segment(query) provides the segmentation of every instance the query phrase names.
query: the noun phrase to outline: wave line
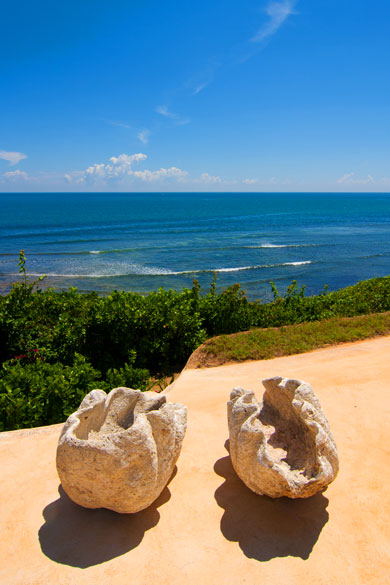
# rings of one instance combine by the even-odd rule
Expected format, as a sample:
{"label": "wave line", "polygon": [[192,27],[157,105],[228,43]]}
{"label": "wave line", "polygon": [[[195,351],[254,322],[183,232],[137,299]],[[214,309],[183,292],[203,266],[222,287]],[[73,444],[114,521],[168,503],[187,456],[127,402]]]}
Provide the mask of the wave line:
{"label": "wave line", "polygon": [[[190,274],[219,273],[224,273],[273,268],[277,268],[287,266],[298,266],[312,264],[312,261],[307,260],[305,261],[288,262],[273,264],[257,265],[253,265],[237,267],[227,267],[212,269],[196,269],[180,271],[173,271],[165,268],[149,267],[145,267],[134,265],[133,272],[104,274],[100,273],[79,274],[59,273],[49,272],[47,273],[29,272],[29,276],[36,277],[42,276],[62,278],[111,278],[135,276],[174,276]],[[19,273],[9,273],[8,276],[17,276]]]}

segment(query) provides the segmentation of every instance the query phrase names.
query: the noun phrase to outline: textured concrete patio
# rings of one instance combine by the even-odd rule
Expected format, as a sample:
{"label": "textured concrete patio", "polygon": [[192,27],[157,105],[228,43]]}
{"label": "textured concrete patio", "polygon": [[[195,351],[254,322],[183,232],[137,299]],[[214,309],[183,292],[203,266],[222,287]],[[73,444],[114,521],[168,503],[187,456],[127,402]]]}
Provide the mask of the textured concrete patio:
{"label": "textured concrete patio", "polygon": [[[168,391],[168,399],[185,403],[188,408],[188,429],[175,474],[155,504],[145,511],[126,516],[106,510],[87,510],[74,505],[61,490],[55,467],[55,451],[61,424],[36,430],[0,434],[1,481],[0,486],[0,584],[5,585],[86,585],[131,583],[137,585],[202,585],[276,584],[291,585],[384,585],[390,582],[390,337],[334,347],[296,356],[197,370],[185,370]],[[328,490],[307,500],[273,500],[251,493],[234,473],[224,444],[227,438],[226,405],[231,389],[237,384],[262,394],[261,379],[277,375],[298,378],[311,383],[327,416],[338,446],[341,472]]]}

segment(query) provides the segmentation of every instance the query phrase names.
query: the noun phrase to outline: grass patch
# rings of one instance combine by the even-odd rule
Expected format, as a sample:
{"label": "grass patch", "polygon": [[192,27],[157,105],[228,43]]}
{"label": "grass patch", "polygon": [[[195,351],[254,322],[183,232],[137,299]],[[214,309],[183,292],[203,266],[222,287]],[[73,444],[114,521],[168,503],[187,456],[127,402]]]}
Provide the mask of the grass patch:
{"label": "grass patch", "polygon": [[[210,365],[214,366],[233,361],[260,360],[302,353],[326,346],[347,342],[352,342],[384,335],[390,335],[390,312],[346,318],[333,318],[316,322],[311,322],[268,329],[253,329],[249,331],[228,335],[223,335],[210,339],[198,350],[197,361],[203,367]],[[197,367],[193,362],[189,367]]]}

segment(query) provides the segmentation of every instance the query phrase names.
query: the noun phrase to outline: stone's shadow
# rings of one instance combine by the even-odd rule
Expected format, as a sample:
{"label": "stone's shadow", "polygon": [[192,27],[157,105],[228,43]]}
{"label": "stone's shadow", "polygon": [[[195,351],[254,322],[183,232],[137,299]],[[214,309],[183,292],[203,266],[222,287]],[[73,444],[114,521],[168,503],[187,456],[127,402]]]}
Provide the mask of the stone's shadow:
{"label": "stone's shadow", "polygon": [[215,498],[219,506],[225,510],[221,522],[221,530],[224,536],[230,541],[238,542],[241,549],[247,557],[261,561],[267,561],[276,557],[295,556],[304,559],[308,558],[329,516],[326,510],[329,501],[320,493],[305,499],[296,499],[282,498],[274,499],[256,494],[247,488],[237,475],[232,465],[230,456],[218,460],[214,467],[215,472],[226,480],[215,492]]}
{"label": "stone's shadow", "polygon": [[[75,567],[85,568],[102,563],[124,554],[136,548],[141,542],[146,531],[157,525],[160,515],[157,509],[169,501],[171,495],[167,486],[153,504],[146,509],[134,514],[120,514],[107,509],[88,509],[75,504],[66,494],[60,484],[59,489],[60,498],[46,506],[42,513],[46,521],[39,530],[38,536],[43,553],[53,561]],[[168,483],[172,480],[176,473],[176,466],[174,471]]]}

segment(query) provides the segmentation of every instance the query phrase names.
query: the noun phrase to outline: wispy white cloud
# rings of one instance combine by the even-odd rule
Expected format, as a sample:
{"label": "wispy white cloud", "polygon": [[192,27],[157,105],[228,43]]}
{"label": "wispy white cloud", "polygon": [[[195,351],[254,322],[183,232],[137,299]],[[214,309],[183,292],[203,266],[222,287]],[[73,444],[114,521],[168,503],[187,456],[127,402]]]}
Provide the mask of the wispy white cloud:
{"label": "wispy white cloud", "polygon": [[167,178],[173,178],[181,182],[188,174],[188,172],[176,167],[171,167],[169,168],[162,168],[158,170],[152,171],[148,170],[140,171],[131,171],[129,174],[137,178],[147,182],[163,180]]}
{"label": "wispy white cloud", "polygon": [[290,15],[294,14],[294,10],[295,0],[282,0],[280,1],[271,1],[268,5],[265,11],[269,18],[267,22],[263,24],[254,36],[250,40],[255,43],[260,43],[264,41],[275,34],[287,19]]}
{"label": "wispy white cloud", "polygon": [[63,188],[63,181],[64,177],[63,173],[57,172],[37,171],[32,175],[24,171],[19,170],[10,171],[3,173],[0,178],[0,184],[5,185],[7,189],[29,189],[36,190],[42,189],[43,191],[47,190],[51,191],[56,188]]}
{"label": "wispy white cloud", "polygon": [[353,172],[348,172],[342,176],[337,179],[336,183],[343,185],[375,185],[379,186],[390,185],[390,177],[383,176],[377,180],[373,175],[369,174],[364,177],[355,176],[357,175]]}
{"label": "wispy white cloud", "polygon": [[259,52],[259,46],[255,47],[256,44],[259,45],[277,33],[280,28],[292,14],[296,14],[294,8],[296,4],[297,0],[271,0],[265,8],[265,13],[268,18],[253,37],[231,48],[222,60],[211,59],[209,63],[201,73],[189,79],[186,85],[194,96],[200,93],[212,83],[218,70],[224,68],[233,64],[237,65],[245,62]]}
{"label": "wispy white cloud", "polygon": [[26,181],[30,179],[29,175],[26,172],[18,170],[14,170],[16,171],[9,171],[3,174],[3,178],[10,181]]}
{"label": "wispy white cloud", "polygon": [[203,183],[210,184],[222,183],[223,181],[223,179],[219,176],[215,176],[208,174],[210,173],[204,172],[206,173],[202,173],[200,177],[200,181]]}
{"label": "wispy white cloud", "polygon": [[27,158],[27,155],[23,153],[19,152],[12,152],[8,151],[0,150],[0,159],[3,159],[7,161],[12,165],[16,165],[18,163],[22,160]]}
{"label": "wispy white cloud", "polygon": [[159,114],[166,118],[173,120],[174,120],[177,125],[184,125],[189,123],[191,121],[187,118],[183,118],[180,114],[170,111],[166,105],[161,105],[157,106],[155,111]]}
{"label": "wispy white cloud", "polygon": [[172,119],[178,119],[179,117],[179,115],[175,113],[169,111],[167,106],[165,105],[160,105],[156,107],[156,112],[160,114],[165,117]]}
{"label": "wispy white cloud", "polygon": [[214,81],[217,71],[225,65],[226,56],[221,58],[214,56],[209,58],[202,68],[195,72],[192,76],[188,78],[184,85],[185,88],[194,96],[200,93]]}
{"label": "wispy white cloud", "polygon": [[269,187],[280,186],[284,187],[289,185],[291,186],[295,183],[291,178],[287,177],[283,178],[274,176],[271,176],[267,178],[246,178],[241,181],[242,184],[249,186],[255,185],[259,187]]}
{"label": "wispy white cloud", "polygon": [[132,127],[131,125],[118,121],[110,120],[106,120],[107,123],[113,126],[127,129],[131,129]]}
{"label": "wispy white cloud", "polygon": [[193,90],[193,91],[192,95],[196,95],[199,93],[208,86],[211,82],[212,81],[206,81],[208,82],[203,82],[196,86],[195,87]]}
{"label": "wispy white cloud", "polygon": [[348,173],[346,173],[342,176],[337,179],[337,183],[346,183],[350,181],[354,175],[354,173],[352,172]]}
{"label": "wispy white cloud", "polygon": [[149,141],[149,138],[151,134],[151,131],[147,129],[143,129],[137,134],[137,138],[144,144],[146,145]]}
{"label": "wispy white cloud", "polygon": [[375,184],[376,182],[374,178],[370,175],[368,175],[366,179],[362,179],[360,182],[363,184],[368,184],[370,183]]}
{"label": "wispy white cloud", "polygon": [[373,175],[369,174],[365,177],[359,177],[353,172],[346,173],[337,180],[337,184],[352,185],[378,185],[376,186],[390,185],[390,177],[383,176],[377,180]]}
{"label": "wispy white cloud", "polygon": [[191,121],[190,118],[180,118],[176,121],[176,125],[179,126],[183,126],[189,124],[190,124]]}
{"label": "wispy white cloud", "polygon": [[360,185],[371,184],[375,184],[376,182],[372,175],[367,175],[367,177],[363,177],[363,178],[356,177],[354,172],[348,172],[350,173],[346,173],[338,179],[337,178],[337,183],[340,184],[351,184]]}
{"label": "wispy white cloud", "polygon": [[186,82],[185,86],[190,90],[192,95],[195,96],[201,92],[213,82],[217,71],[224,65],[221,61],[215,59],[211,59],[205,68],[196,75],[194,75]]}
{"label": "wispy white cloud", "polygon": [[85,175],[85,171],[71,171],[71,172],[64,174],[64,178],[68,183],[81,184],[85,183],[86,178]]}

